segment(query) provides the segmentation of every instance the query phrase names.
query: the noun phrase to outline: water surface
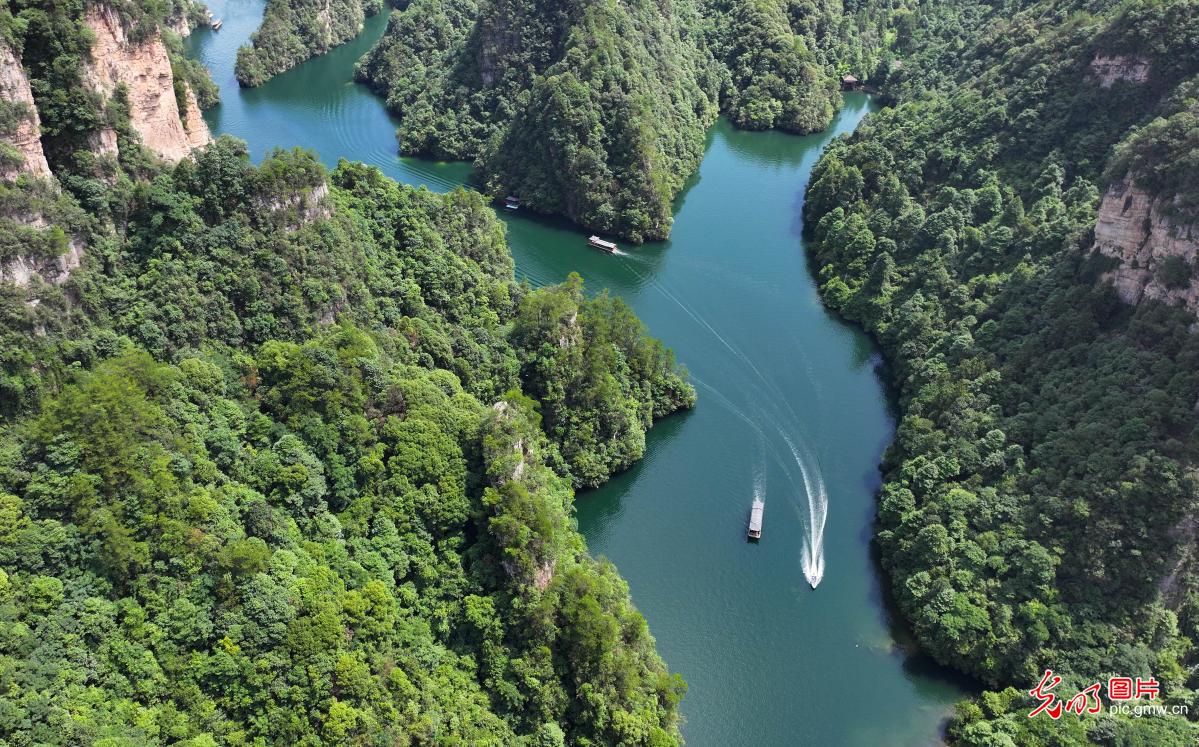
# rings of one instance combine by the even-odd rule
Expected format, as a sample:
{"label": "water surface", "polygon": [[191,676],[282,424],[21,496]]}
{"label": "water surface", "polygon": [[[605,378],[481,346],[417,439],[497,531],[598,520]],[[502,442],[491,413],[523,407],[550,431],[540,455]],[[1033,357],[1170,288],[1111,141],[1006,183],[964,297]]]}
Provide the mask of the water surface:
{"label": "water surface", "polygon": [[[823,310],[805,261],[799,216],[809,172],[829,139],[853,129],[872,107],[866,96],[851,93],[829,132],[806,137],[737,131],[721,120],[710,134],[705,161],[677,201],[673,238],[611,256],[585,248],[586,233],[559,221],[504,214],[518,275],[536,285],[559,282],[571,271],[581,272],[591,290],[607,288],[624,299],[690,370],[701,399],[694,412],[664,420],[650,434],[646,458],[628,472],[577,499],[579,525],[593,553],[611,558],[629,583],[634,601],[646,616],[664,658],[691,686],[683,705],[685,737],[690,745],[920,745],[936,743],[950,704],[964,694],[960,685],[925,659],[902,652],[880,592],[880,581],[869,551],[879,459],[894,430],[874,348],[865,336]],[[213,0],[209,6],[225,21],[221,32],[197,31],[189,49],[211,68],[224,102],[205,116],[213,130],[246,139],[256,161],[276,145],[313,147],[330,166],[342,157],[375,165],[397,180],[443,191],[470,179],[470,167],[398,157],[392,120],[377,97],[352,81],[352,65],[383,34],[386,18],[370,18],[361,37],[254,90],[240,91],[231,73],[236,50],[258,24],[260,0]],[[823,548],[826,571],[816,591],[807,585],[800,560],[812,526],[808,492],[826,495],[828,509]],[[766,500],[764,535],[759,545],[745,542],[745,520],[754,494]]]}

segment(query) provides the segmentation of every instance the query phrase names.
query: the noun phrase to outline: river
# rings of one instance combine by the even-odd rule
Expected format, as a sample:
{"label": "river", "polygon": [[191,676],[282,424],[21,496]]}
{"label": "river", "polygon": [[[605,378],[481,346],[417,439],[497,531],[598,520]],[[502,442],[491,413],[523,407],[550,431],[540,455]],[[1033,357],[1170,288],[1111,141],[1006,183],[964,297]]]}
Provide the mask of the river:
{"label": "river", "polygon": [[[632,469],[577,499],[578,522],[592,552],[614,560],[658,641],[660,654],[691,686],[683,703],[684,735],[690,745],[935,745],[952,703],[967,693],[963,684],[918,654],[908,654],[883,598],[870,547],[879,461],[895,427],[878,369],[881,360],[869,339],[822,308],[803,253],[800,216],[803,192],[812,167],[830,138],[853,129],[873,106],[863,94],[849,94],[830,131],[808,137],[737,131],[722,120],[710,132],[705,160],[677,200],[672,239],[608,256],[585,247],[586,234],[564,222],[504,214],[518,275],[535,285],[558,282],[578,270],[592,292],[605,288],[623,298],[689,369],[700,396],[695,411],[667,419],[650,431],[646,457]],[[352,82],[352,65],[383,34],[385,17],[370,18],[360,37],[253,90],[239,90],[231,72],[236,52],[261,20],[262,0],[212,0],[208,6],[224,21],[222,31],[198,30],[188,41],[188,50],[210,68],[223,102],[205,115],[214,134],[228,133],[247,141],[255,161],[276,145],[313,147],[330,166],[340,158],[364,161],[400,181],[442,191],[469,180],[471,167],[398,157],[392,120],[369,90]],[[814,524],[807,492],[827,498],[823,580],[814,591],[805,580],[802,556]],[[763,539],[758,545],[745,542],[745,521],[754,494],[766,501]]]}

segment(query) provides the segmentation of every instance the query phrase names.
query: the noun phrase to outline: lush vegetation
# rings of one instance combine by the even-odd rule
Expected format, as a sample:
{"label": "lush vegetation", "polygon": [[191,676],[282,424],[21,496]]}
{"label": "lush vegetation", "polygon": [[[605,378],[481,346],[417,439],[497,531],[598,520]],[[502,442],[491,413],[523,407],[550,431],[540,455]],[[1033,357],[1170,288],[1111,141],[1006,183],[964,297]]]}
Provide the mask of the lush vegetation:
{"label": "lush vegetation", "polygon": [[361,75],[387,96],[388,105],[402,117],[399,138],[405,151],[445,158],[477,158],[490,194],[516,194],[533,209],[563,214],[596,229],[640,240],[666,237],[672,221],[671,200],[701,161],[705,131],[715,117],[718,82],[710,73],[710,56],[687,31],[697,23],[695,9],[685,0],[659,3],[640,0],[630,3],[534,3],[510,0],[478,4],[456,0],[418,0],[393,16],[383,41],[362,63]]}
{"label": "lush vegetation", "polygon": [[[0,287],[0,744],[318,744],[677,745],[681,679],[669,674],[614,568],[589,557],[572,521],[572,489],[598,484],[641,457],[652,421],[695,402],[684,372],[619,299],[586,295],[580,277],[540,291],[516,284],[501,225],[477,192],[440,195],[398,185],[366,166],[344,163],[329,174],[307,151],[277,151],[255,168],[240,143],[226,138],[171,169],[139,150],[119,98],[103,103],[82,83],[89,45],[81,1],[15,0],[0,11],[0,36],[25,59],[57,183],[0,184],[0,261],[46,266],[82,246],[87,259],[65,282]],[[1191,315],[1156,303],[1126,308],[1102,279],[1111,262],[1091,252],[1096,206],[1108,182],[1130,178],[1190,221],[1195,217],[1199,11],[1187,0],[1037,0],[943,3],[741,1],[604,4],[413,0],[391,16],[387,37],[360,68],[401,115],[405,149],[478,162],[489,190],[638,241],[668,234],[671,200],[700,160],[705,129],[720,111],[742,127],[809,131],[828,123],[840,73],[874,80],[892,105],[831,147],[814,172],[805,207],[823,299],[880,340],[901,412],[878,509],[878,546],[895,601],[928,652],[981,681],[987,692],[959,706],[947,736],[961,745],[1195,744],[1197,727],[1184,717],[1028,719],[1028,690],[1048,667],[1065,676],[1062,696],[1113,675],[1156,676],[1165,702],[1199,714],[1199,576],[1193,563],[1199,347]],[[337,32],[317,7],[271,3],[254,47],[239,56],[239,78],[254,84],[354,33],[369,6],[337,10]],[[119,2],[136,39],[193,6]],[[168,35],[176,78],[209,103],[213,92]],[[1100,85],[1096,57],[1149,71]],[[1157,270],[1169,288],[1189,283],[1195,268],[1180,257]],[[119,161],[94,155],[96,134],[111,127],[121,140]],[[0,129],[25,113],[0,110]]]}
{"label": "lush vegetation", "polygon": [[[0,286],[0,744],[316,744],[667,745],[680,743],[677,706],[686,686],[667,670],[616,569],[588,556],[573,521],[573,487],[596,484],[640,457],[652,420],[693,404],[695,393],[669,354],[618,299],[585,296],[580,278],[537,291],[516,283],[501,224],[480,194],[459,190],[443,196],[399,185],[372,168],[344,162],[329,174],[309,151],[279,151],[253,167],[241,142],[225,138],[170,168],[138,149],[119,100],[104,105],[78,86],[88,42],[80,4],[30,4],[0,18],[7,43],[24,50],[57,184],[29,179],[0,185],[0,264],[19,261],[47,273],[64,253],[83,251],[83,266]],[[107,126],[122,138],[120,160],[96,158],[90,149],[97,131]],[[130,25],[149,35],[168,15],[129,3]]]}
{"label": "lush vegetation", "polygon": [[[475,159],[489,195],[518,195],[525,207],[566,216],[590,228],[640,241],[667,237],[672,223],[671,202],[700,163],[707,129],[719,111],[726,111],[738,126],[756,129],[775,127],[803,134],[826,127],[838,103],[834,73],[851,65],[876,65],[885,41],[872,32],[854,37],[859,21],[872,30],[882,12],[847,14],[840,3],[783,3],[776,0],[737,0],[697,4],[691,0],[545,3],[526,0],[415,0],[393,14],[382,42],[361,62],[359,76],[387,98],[388,106],[402,118],[397,138],[405,152],[449,159]],[[854,66],[864,79],[869,71]]]}
{"label": "lush vegetation", "polygon": [[713,52],[728,71],[723,109],[736,126],[747,129],[777,128],[802,134],[825,129],[839,104],[838,83],[816,59],[809,47],[816,37],[795,35],[783,3],[756,0],[731,0],[710,5],[714,17],[721,20],[712,24],[711,41]]}
{"label": "lush vegetation", "polygon": [[238,49],[235,70],[236,78],[242,86],[254,87],[314,56],[322,54],[357,35],[362,29],[364,19],[381,11],[384,0],[267,0],[261,26],[251,37],[251,43]]}
{"label": "lush vegetation", "polygon": [[[90,259],[62,286],[9,287],[3,300],[4,374],[0,392],[0,629],[0,731],[8,743],[271,743],[670,744],[678,742],[676,706],[684,685],[666,671],[615,570],[589,558],[573,525],[571,481],[593,485],[640,455],[651,420],[694,401],[665,351],[619,301],[583,298],[580,280],[536,292],[515,284],[501,226],[479,195],[462,191],[442,196],[397,185],[369,167],[344,163],[329,176],[308,152],[278,152],[254,168],[240,143],[224,138],[189,161],[132,186],[119,228],[84,224]],[[5,208],[29,209],[33,185],[10,187]],[[55,225],[41,230],[51,254],[65,233]]]}
{"label": "lush vegetation", "polygon": [[1196,81],[1192,80],[1178,88],[1169,98],[1154,119],[1139,129],[1121,144],[1108,166],[1106,176],[1111,182],[1130,174],[1135,180],[1136,184],[1158,197],[1163,208],[1172,212],[1183,222],[1192,221],[1199,215],[1199,98]]}
{"label": "lush vegetation", "polygon": [[558,443],[577,484],[594,487],[607,479],[613,471],[625,469],[644,454],[644,432],[655,419],[694,404],[695,391],[676,370],[672,354],[643,332],[642,326],[624,302],[605,294],[589,301],[583,297],[581,278],[573,273],[565,285],[529,294],[522,300],[511,337],[521,359],[521,380],[527,393],[541,402],[546,432]]}
{"label": "lush vegetation", "polygon": [[[1182,718],[1030,720],[1028,691],[1048,667],[1066,676],[1065,693],[1115,674],[1157,677],[1166,702],[1199,710],[1199,673],[1192,643],[1199,639],[1199,588],[1192,562],[1199,352],[1189,313],[1157,304],[1126,308],[1100,278],[1108,261],[1091,254],[1096,208],[1106,182],[1128,173],[1151,190],[1187,196],[1186,155],[1194,138],[1192,80],[1199,71],[1199,16],[1193,3],[1175,2],[1050,2],[931,5],[921,9],[906,41],[911,51],[887,81],[897,105],[872,116],[856,135],[833,144],[814,172],[805,210],[816,239],[813,257],[826,303],[873,332],[887,353],[902,412],[895,442],[887,454],[878,519],[878,544],[895,599],[932,655],[1000,690],[961,707],[949,735],[961,744],[1194,744],[1196,728]],[[1148,62],[1147,80],[1119,79],[1104,88],[1090,62],[1119,55]]]}

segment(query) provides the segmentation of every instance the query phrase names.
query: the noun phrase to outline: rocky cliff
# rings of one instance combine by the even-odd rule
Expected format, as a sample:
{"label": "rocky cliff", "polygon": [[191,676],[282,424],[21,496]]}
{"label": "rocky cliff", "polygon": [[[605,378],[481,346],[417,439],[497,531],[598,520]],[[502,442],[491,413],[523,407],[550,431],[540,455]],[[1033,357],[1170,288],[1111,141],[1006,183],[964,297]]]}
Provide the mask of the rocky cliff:
{"label": "rocky cliff", "polygon": [[24,172],[39,177],[50,177],[51,173],[40,142],[40,122],[30,87],[29,81],[19,59],[7,44],[0,42],[0,101],[5,109],[4,122],[0,122],[0,142],[15,150],[11,158],[0,158],[0,178],[9,182]]}
{"label": "rocky cliff", "polygon": [[178,10],[167,18],[164,26],[169,29],[181,37],[189,37],[192,31],[192,24],[188,14],[182,10]]}
{"label": "rocky cliff", "polygon": [[1125,82],[1137,84],[1147,82],[1150,70],[1150,64],[1148,60],[1140,56],[1132,55],[1110,55],[1096,54],[1089,65],[1091,75],[1102,88],[1110,88],[1117,82]]}
{"label": "rocky cliff", "polygon": [[305,187],[298,187],[285,198],[267,199],[259,203],[262,208],[276,217],[284,230],[294,231],[305,225],[320,219],[327,219],[331,214],[328,198],[329,191],[327,182],[322,181],[317,184]]}
{"label": "rocky cliff", "polygon": [[174,162],[182,159],[194,149],[210,142],[212,138],[202,118],[193,91],[187,90],[185,111],[181,112],[175,95],[174,80],[166,48],[159,35],[155,34],[142,42],[131,42],[120,17],[114,9],[102,6],[90,8],[85,19],[95,38],[85,76],[87,83],[106,98],[112,98],[120,86],[124,86],[129,103],[130,122],[145,146],[166,160]]}
{"label": "rocky cliff", "polygon": [[[84,254],[83,244],[77,240],[72,240],[69,244],[66,252],[56,257],[42,258],[21,254],[5,262],[0,262],[0,283],[11,283],[20,288],[28,288],[35,279],[55,285],[61,285],[68,280],[72,271],[81,265]],[[30,299],[34,301],[31,305],[36,305],[36,299]]]}
{"label": "rocky cliff", "polygon": [[[83,238],[66,233],[35,204],[51,194],[57,194],[56,188],[43,186],[41,190],[42,194],[31,203],[12,195],[17,193],[27,198],[38,191],[11,190],[0,207],[0,234],[7,236],[9,252],[0,254],[0,284],[11,284],[24,289],[35,285],[35,281],[58,285],[64,284],[83,261],[85,246]],[[27,298],[30,306],[36,305],[36,295]]]}
{"label": "rocky cliff", "polygon": [[1168,205],[1136,184],[1127,176],[1109,187],[1101,202],[1095,229],[1095,250],[1119,261],[1119,265],[1104,276],[1111,280],[1120,298],[1131,305],[1147,300],[1158,300],[1170,304],[1180,304],[1199,315],[1199,283],[1194,272],[1196,256],[1199,252],[1199,226],[1173,219]]}

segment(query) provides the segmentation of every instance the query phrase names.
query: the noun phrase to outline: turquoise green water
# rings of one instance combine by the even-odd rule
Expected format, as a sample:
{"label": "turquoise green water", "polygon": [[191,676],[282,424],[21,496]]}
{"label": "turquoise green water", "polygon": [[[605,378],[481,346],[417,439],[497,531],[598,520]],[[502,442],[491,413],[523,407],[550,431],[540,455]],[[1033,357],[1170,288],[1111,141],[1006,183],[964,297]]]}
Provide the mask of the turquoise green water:
{"label": "turquoise green water", "polygon": [[[577,269],[593,291],[606,288],[625,299],[690,370],[701,397],[696,411],[661,422],[650,434],[646,458],[633,469],[577,500],[579,524],[594,554],[609,556],[628,580],[634,600],[648,619],[664,659],[691,684],[683,706],[685,735],[690,745],[920,745],[936,743],[950,704],[964,694],[962,686],[921,656],[906,655],[898,646],[869,549],[880,458],[894,427],[877,373],[878,355],[867,338],[823,310],[804,260],[799,218],[805,182],[823,146],[835,135],[852,130],[872,106],[865,96],[851,93],[830,132],[808,137],[738,132],[722,121],[712,131],[702,168],[677,201],[673,239],[607,256],[584,247],[585,234],[565,223],[504,215],[519,275],[535,284],[558,282]],[[246,139],[256,160],[273,146],[305,145],[332,164],[342,157],[374,164],[398,180],[442,191],[470,179],[470,166],[397,157],[392,121],[374,95],[351,82],[353,64],[383,32],[385,18],[370,19],[361,37],[252,91],[239,91],[231,75],[234,55],[261,18],[260,0],[213,0],[209,6],[225,21],[221,32],[198,31],[188,43],[222,88],[223,103],[206,115],[212,129]],[[810,508],[809,493],[828,505],[823,537],[824,577],[815,591],[805,581],[803,555],[819,521]],[[754,494],[766,500],[764,535],[760,544],[746,544],[743,528]]]}

